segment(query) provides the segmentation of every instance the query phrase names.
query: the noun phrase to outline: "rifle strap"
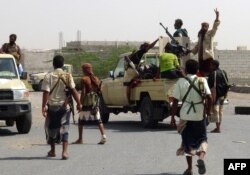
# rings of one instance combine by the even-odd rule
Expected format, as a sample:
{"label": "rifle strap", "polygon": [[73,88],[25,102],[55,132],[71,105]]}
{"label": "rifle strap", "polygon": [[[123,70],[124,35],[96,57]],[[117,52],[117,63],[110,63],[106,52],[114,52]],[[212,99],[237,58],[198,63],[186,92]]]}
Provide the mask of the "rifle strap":
{"label": "rifle strap", "polygon": [[[182,103],[181,108],[184,102],[190,103],[190,106],[187,112],[188,115],[191,109],[193,109],[195,113],[196,111],[195,106],[196,104],[200,104],[202,103],[203,105],[203,99],[201,91],[194,85],[194,83],[197,79],[197,77],[195,77],[193,81],[192,81],[186,77],[184,77],[189,83],[190,84],[189,88],[184,97],[182,100]],[[187,96],[192,88],[201,96],[202,100],[202,101],[195,103],[193,101],[189,102],[186,101]]]}
{"label": "rifle strap", "polygon": [[[182,103],[180,109],[181,109],[189,93],[192,88],[191,84],[193,83],[188,79],[189,78],[184,77],[188,82],[189,80],[190,85],[187,91],[182,100]],[[196,76],[194,80],[193,81],[194,83],[197,78]],[[190,84],[190,82],[191,82],[191,83]]]}
{"label": "rifle strap", "polygon": [[58,77],[58,79],[56,83],[53,87],[49,93],[50,96],[54,90],[57,86],[58,85],[61,78],[59,78],[63,75],[59,74]]}
{"label": "rifle strap", "polygon": [[227,78],[224,70],[222,70],[222,74],[227,85],[228,85],[228,78]]}

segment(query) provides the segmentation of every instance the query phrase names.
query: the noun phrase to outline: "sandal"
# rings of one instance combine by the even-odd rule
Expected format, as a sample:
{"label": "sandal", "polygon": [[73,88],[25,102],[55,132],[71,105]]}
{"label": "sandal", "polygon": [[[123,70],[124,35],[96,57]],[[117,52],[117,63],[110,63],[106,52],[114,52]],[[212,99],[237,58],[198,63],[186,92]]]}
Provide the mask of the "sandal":
{"label": "sandal", "polygon": [[106,143],[106,138],[102,138],[98,144],[102,144],[102,145]]}
{"label": "sandal", "polygon": [[192,171],[187,169],[187,170],[184,171],[183,175],[193,175],[193,172]]}
{"label": "sandal", "polygon": [[47,157],[56,157],[56,154],[51,152],[50,150],[47,154]]}
{"label": "sandal", "polygon": [[62,160],[66,160],[70,157],[67,156],[62,156]]}
{"label": "sandal", "polygon": [[210,132],[212,133],[220,133],[220,132],[216,127],[215,129]]}
{"label": "sandal", "polygon": [[197,165],[199,174],[205,174],[206,173],[206,169],[205,165],[204,160],[200,159],[197,160]]}

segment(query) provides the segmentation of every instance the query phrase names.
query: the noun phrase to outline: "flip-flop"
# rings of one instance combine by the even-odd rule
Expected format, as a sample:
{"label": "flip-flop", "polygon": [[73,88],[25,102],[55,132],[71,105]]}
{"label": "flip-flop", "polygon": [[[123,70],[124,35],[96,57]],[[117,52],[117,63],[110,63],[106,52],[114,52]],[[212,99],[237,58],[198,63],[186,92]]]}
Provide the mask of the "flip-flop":
{"label": "flip-flop", "polygon": [[197,160],[197,165],[199,174],[205,174],[206,173],[206,169],[205,165],[204,160],[200,159]]}
{"label": "flip-flop", "polygon": [[73,142],[71,143],[73,144],[83,144],[83,142],[77,141]]}
{"label": "flip-flop", "polygon": [[50,150],[47,154],[47,157],[56,157],[56,154],[51,152]]}
{"label": "flip-flop", "polygon": [[193,175],[193,172],[187,169],[187,170],[184,171],[183,175]]}
{"label": "flip-flop", "polygon": [[62,156],[62,160],[66,160],[70,157],[67,156]]}

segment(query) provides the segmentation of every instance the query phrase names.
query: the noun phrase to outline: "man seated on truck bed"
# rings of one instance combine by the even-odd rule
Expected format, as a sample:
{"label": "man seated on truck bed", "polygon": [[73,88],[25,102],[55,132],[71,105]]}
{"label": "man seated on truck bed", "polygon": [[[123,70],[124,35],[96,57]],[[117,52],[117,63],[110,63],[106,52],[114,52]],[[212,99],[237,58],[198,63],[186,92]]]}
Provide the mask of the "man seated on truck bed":
{"label": "man seated on truck bed", "polygon": [[160,55],[159,59],[160,63],[159,67],[160,75],[161,78],[175,79],[180,77],[184,77],[184,74],[180,68],[179,63],[177,56],[173,53],[172,52],[171,44],[169,43],[167,43],[165,47],[165,52]]}
{"label": "man seated on truck bed", "polygon": [[124,82],[129,84],[131,81],[132,80],[138,76],[137,67],[141,60],[142,56],[146,53],[152,48],[153,48],[159,39],[156,39],[155,41],[150,44],[145,42],[146,43],[141,44],[139,50],[138,50],[134,52],[128,56],[125,56],[125,69]]}
{"label": "man seated on truck bed", "polygon": [[149,51],[147,50],[149,50],[154,47],[154,46],[157,42],[159,40],[158,37],[155,41],[150,44],[145,42],[146,43],[141,44],[140,48],[139,49],[128,56],[125,56],[125,70],[124,81],[124,85],[128,86],[127,91],[128,102],[129,100],[130,102],[130,91],[132,87],[131,88],[132,83],[133,82],[131,81],[139,76],[138,70],[137,72],[137,67],[140,62],[143,55]]}

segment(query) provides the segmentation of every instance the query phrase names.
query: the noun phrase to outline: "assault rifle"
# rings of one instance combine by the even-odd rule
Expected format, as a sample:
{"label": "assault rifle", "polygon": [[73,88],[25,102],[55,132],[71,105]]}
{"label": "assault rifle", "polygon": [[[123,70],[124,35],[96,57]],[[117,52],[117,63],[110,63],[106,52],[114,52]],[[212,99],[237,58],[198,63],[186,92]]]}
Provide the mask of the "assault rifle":
{"label": "assault rifle", "polygon": [[66,86],[65,91],[65,92],[68,102],[70,109],[71,113],[72,111],[73,122],[75,125],[75,120],[74,116],[75,114],[74,107],[74,103],[72,95],[72,89]]}
{"label": "assault rifle", "polygon": [[162,26],[166,33],[169,37],[171,39],[171,43],[167,43],[169,48],[171,49],[172,53],[174,53],[179,58],[184,54],[186,54],[188,50],[186,47],[180,45],[178,41],[172,36],[168,30],[168,29],[169,28],[165,27],[164,26],[160,21],[160,25]]}

